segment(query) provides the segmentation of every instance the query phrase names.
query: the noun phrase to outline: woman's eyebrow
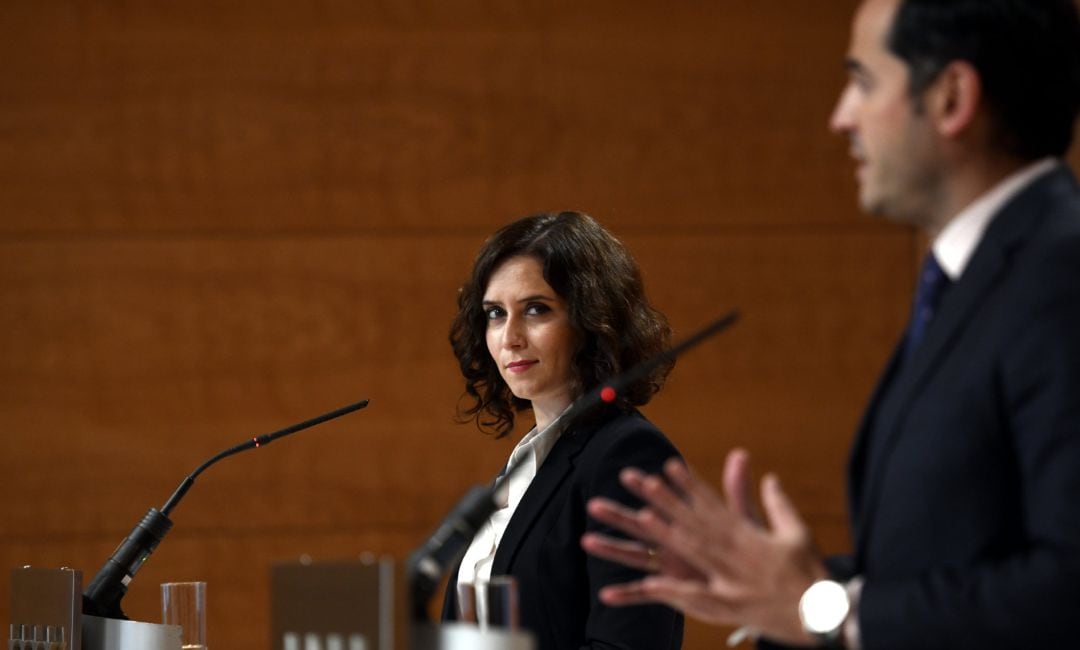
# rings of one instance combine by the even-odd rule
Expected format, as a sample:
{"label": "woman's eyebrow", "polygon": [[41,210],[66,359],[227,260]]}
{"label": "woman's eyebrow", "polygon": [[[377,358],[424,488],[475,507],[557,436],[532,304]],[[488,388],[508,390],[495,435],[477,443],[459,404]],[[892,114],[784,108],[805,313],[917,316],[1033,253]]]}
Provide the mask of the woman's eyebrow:
{"label": "woman's eyebrow", "polygon": [[[523,303],[533,301],[539,301],[552,302],[556,299],[548,295],[542,294],[534,294],[517,300],[514,302]],[[482,305],[502,305],[501,301],[486,299],[482,301]]]}

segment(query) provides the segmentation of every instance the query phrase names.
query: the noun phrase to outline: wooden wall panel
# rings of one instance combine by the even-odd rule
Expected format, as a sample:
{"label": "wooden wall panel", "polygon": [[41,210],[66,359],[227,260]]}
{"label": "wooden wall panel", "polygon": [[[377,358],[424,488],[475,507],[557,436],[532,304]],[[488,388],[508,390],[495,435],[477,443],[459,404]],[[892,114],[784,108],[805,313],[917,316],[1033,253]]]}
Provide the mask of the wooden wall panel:
{"label": "wooden wall panel", "polygon": [[[784,467],[796,470],[786,482],[805,500],[801,505],[816,514],[842,514],[841,472],[849,438],[877,372],[905,320],[911,279],[895,272],[910,260],[910,239],[880,232],[812,233],[777,231],[709,237],[695,236],[662,237],[631,244],[644,266],[657,303],[669,314],[677,314],[676,327],[684,334],[734,305],[744,314],[734,328],[678,364],[666,393],[655,406],[656,419],[674,432],[687,455],[719,480],[724,454],[733,445],[743,445],[756,452],[761,470]],[[812,467],[825,460],[827,467]]]}
{"label": "wooden wall panel", "polygon": [[[845,12],[797,0],[763,3],[562,3],[457,3],[423,2],[356,7],[351,3],[197,3],[167,9],[119,2],[49,4],[13,0],[0,9],[7,33],[0,51],[2,143],[5,213],[0,229],[17,232],[398,229],[420,232],[477,225],[485,230],[509,217],[545,208],[579,205],[647,227],[657,216],[677,213],[680,223],[710,226],[727,222],[826,223],[852,219],[853,211],[807,210],[849,190],[849,170],[843,165],[788,166],[793,152],[840,163],[845,148],[826,133],[825,122],[841,78]],[[825,65],[790,53],[816,47]]]}
{"label": "wooden wall panel", "polygon": [[[876,374],[905,318],[920,244],[912,234],[858,215],[846,144],[824,128],[844,75],[842,64],[852,0],[699,3],[432,0],[150,4],[118,2],[0,2],[0,413],[0,572],[25,563],[82,568],[88,580],[149,506],[159,506],[199,461],[240,440],[368,396],[370,409],[220,464],[204,474],[174,514],[175,528],[135,581],[124,606],[136,619],[155,620],[158,582],[204,578],[211,584],[210,644],[250,650],[267,648],[269,563],[294,557],[341,558],[368,551],[404,558],[470,484],[489,479],[514,441],[493,442],[452,420],[461,385],[445,338],[457,287],[483,237],[509,218],[565,206],[589,211],[627,241],[641,262],[650,291],[678,331],[685,334],[734,305],[743,311],[738,326],[680,362],[665,392],[646,408],[705,477],[718,482],[724,455],[733,444],[751,449],[757,470],[778,470],[827,552],[847,548],[841,474],[851,433]],[[695,624],[688,627],[687,649],[718,647],[725,631]],[[0,622],[8,618],[8,589],[0,587]]]}
{"label": "wooden wall panel", "polygon": [[[263,601],[268,563],[306,553],[335,558],[371,551],[404,557],[471,483],[486,481],[504,460],[513,441],[492,442],[451,417],[461,386],[445,339],[454,293],[480,238],[400,236],[221,240],[157,239],[16,242],[0,246],[0,331],[6,332],[0,355],[5,453],[0,470],[19,479],[5,492],[1,556],[11,567],[24,563],[78,566],[90,575],[149,506],[160,506],[186,473],[222,447],[363,396],[373,399],[369,410],[226,461],[204,474],[174,513],[176,528],[136,581],[127,599],[133,612],[152,614],[158,581],[205,576],[223,602]],[[844,549],[840,473],[843,451],[862,396],[902,319],[909,282],[894,271],[910,257],[910,239],[873,228],[829,235],[771,230],[704,236],[646,234],[627,239],[646,269],[651,293],[683,334],[735,305],[745,317],[732,331],[682,361],[666,391],[648,409],[704,475],[718,481],[723,453],[735,443],[753,448],[760,467],[780,470],[810,519],[824,528],[823,547]],[[212,633],[230,646],[265,647],[265,613],[218,611]],[[845,319],[834,314],[847,303],[863,303]]]}

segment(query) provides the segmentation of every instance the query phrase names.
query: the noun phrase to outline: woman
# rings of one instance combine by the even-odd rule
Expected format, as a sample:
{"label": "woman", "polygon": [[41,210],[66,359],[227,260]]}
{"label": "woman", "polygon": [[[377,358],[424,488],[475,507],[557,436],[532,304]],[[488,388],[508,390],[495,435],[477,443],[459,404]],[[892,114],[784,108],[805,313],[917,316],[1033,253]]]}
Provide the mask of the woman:
{"label": "woman", "polygon": [[683,620],[675,611],[661,606],[611,608],[598,603],[599,587],[641,577],[640,572],[586,555],[579,545],[584,532],[606,529],[585,514],[586,500],[599,494],[628,503],[637,503],[618,483],[618,473],[625,465],[657,470],[666,459],[679,454],[665,436],[633,408],[647,403],[671,369],[667,364],[625,390],[614,403],[568,424],[556,420],[579,395],[666,349],[671,336],[667,321],[646,300],[639,271],[625,247],[587,215],[566,211],[527,217],[500,229],[483,245],[459,297],[459,310],[449,335],[472,403],[461,407],[461,417],[502,438],[513,431],[517,412],[531,410],[536,424],[513,449],[512,461],[524,460],[524,470],[514,474],[500,497],[503,505],[475,538],[449,584],[442,618],[456,619],[458,584],[480,583],[495,575],[513,575],[518,583],[520,623],[537,637],[539,650],[612,647],[663,650],[681,647]]}

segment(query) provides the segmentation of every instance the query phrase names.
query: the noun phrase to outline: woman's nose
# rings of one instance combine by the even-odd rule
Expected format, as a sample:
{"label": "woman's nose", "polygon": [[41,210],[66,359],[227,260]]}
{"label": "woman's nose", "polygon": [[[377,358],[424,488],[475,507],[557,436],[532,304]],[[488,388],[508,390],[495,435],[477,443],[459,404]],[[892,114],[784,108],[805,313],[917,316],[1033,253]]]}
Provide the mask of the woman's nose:
{"label": "woman's nose", "polygon": [[506,348],[513,349],[524,347],[526,339],[524,326],[520,319],[513,316],[507,318],[503,333],[503,343]]}

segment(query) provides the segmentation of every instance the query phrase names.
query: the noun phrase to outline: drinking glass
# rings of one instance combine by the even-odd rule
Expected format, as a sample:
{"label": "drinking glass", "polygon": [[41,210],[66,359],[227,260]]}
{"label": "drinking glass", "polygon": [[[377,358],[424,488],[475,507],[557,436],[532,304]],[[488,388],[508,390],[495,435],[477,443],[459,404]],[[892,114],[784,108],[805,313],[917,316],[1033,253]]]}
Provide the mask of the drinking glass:
{"label": "drinking glass", "polygon": [[476,599],[476,591],[473,583],[459,583],[457,586],[457,610],[458,620],[465,623],[477,624]]}
{"label": "drinking glass", "polygon": [[486,583],[481,583],[476,587],[478,621],[482,630],[487,628],[509,630],[518,630],[519,624],[518,588],[516,579],[509,575],[492,576]]}
{"label": "drinking glass", "polygon": [[181,627],[181,645],[184,650],[207,650],[206,639],[206,582],[175,582],[162,584],[162,611],[163,623],[169,625],[177,625]]}

